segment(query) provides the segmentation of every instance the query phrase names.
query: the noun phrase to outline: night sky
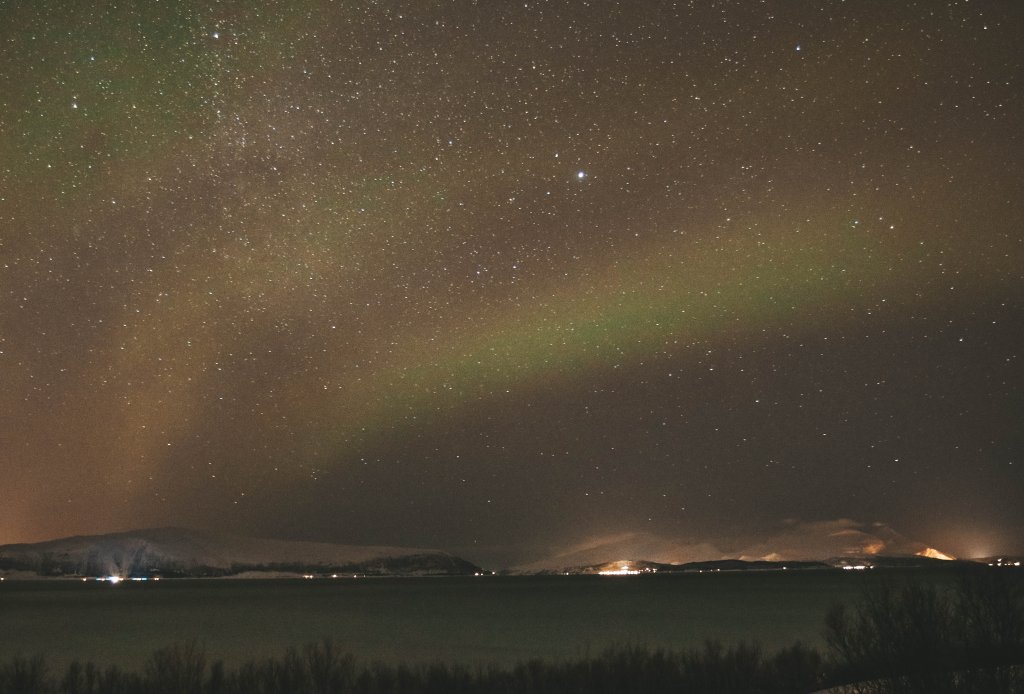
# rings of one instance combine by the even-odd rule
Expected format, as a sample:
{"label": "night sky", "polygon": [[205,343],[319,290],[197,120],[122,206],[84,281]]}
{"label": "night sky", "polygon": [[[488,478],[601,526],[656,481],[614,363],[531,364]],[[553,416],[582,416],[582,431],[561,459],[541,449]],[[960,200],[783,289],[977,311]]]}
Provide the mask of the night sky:
{"label": "night sky", "polygon": [[681,559],[814,552],[813,536],[893,535],[965,557],[1024,551],[1024,380],[1020,363],[1024,312],[1024,4],[1017,2],[543,1],[34,2],[0,3],[0,543],[173,524],[270,537],[441,548],[497,568],[608,540],[674,544]]}

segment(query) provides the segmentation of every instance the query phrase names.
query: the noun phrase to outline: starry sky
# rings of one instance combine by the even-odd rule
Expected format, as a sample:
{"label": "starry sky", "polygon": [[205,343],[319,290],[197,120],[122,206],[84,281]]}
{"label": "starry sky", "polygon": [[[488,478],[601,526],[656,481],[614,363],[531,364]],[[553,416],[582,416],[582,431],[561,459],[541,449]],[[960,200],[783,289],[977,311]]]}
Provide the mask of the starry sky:
{"label": "starry sky", "polygon": [[956,555],[1024,552],[1024,389],[1019,326],[1024,318],[1024,164],[1022,125],[1024,4],[1005,1],[948,1],[362,0],[71,2],[0,3],[0,543],[155,526],[190,526],[272,537],[443,548],[497,567],[527,561],[595,538],[641,537],[735,553],[798,529],[882,527]]}

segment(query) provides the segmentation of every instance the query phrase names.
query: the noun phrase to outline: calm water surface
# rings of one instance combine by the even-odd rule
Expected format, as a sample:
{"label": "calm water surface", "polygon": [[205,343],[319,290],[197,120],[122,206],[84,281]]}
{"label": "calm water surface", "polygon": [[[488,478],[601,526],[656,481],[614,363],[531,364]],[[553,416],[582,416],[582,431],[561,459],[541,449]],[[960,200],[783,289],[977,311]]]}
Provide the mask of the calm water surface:
{"label": "calm water surface", "polygon": [[629,643],[672,648],[698,647],[709,637],[725,642],[756,641],[771,650],[799,640],[820,646],[824,615],[834,602],[854,602],[865,586],[886,581],[951,581],[948,572],[919,571],[823,571],[605,577],[590,576],[443,578],[380,578],[305,580],[172,580],[114,585],[71,581],[7,581],[0,584],[0,660],[19,654],[44,653],[51,665],[62,666],[75,659],[138,668],[155,649],[177,641],[196,640],[204,644],[209,657],[234,664],[260,656],[280,656],[287,647],[329,638],[362,659],[407,662],[438,660],[467,663],[492,662],[509,663],[534,657],[562,658],[595,653],[610,645]]}

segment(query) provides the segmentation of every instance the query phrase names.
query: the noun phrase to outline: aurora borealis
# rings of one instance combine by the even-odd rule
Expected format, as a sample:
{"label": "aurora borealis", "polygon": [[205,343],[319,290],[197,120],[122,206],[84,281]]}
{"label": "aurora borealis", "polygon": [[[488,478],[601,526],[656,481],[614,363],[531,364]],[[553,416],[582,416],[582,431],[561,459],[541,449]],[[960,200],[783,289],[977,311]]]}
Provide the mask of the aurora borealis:
{"label": "aurora borealis", "polygon": [[798,524],[829,529],[839,519],[884,526],[958,556],[1024,551],[1024,473],[1019,325],[1024,317],[1024,217],[1021,80],[1024,8],[1008,2],[396,2],[109,2],[92,5],[45,0],[0,5],[0,543],[151,526],[190,525],[274,537],[443,548],[500,567],[593,538],[629,533],[737,553]]}

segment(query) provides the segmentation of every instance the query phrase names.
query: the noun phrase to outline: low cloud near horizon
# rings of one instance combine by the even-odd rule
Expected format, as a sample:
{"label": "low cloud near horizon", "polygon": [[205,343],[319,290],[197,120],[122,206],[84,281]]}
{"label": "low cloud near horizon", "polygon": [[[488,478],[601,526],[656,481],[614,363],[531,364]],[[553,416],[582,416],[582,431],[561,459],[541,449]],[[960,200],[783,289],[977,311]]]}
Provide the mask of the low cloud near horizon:
{"label": "low cloud near horizon", "polygon": [[908,538],[882,522],[868,523],[846,518],[809,521],[788,519],[774,532],[757,542],[732,551],[723,549],[713,542],[688,543],[650,533],[626,532],[592,537],[565,547],[557,548],[546,558],[521,565],[521,569],[561,568],[590,565],[619,560],[644,560],[671,564],[726,559],[789,561],[802,560],[820,560],[838,556],[897,555],[914,555],[929,549],[926,544]]}
{"label": "low cloud near horizon", "polygon": [[814,521],[787,520],[781,530],[762,542],[748,547],[741,551],[737,558],[752,560],[756,559],[781,560],[820,559],[838,556],[860,556],[881,554],[900,555],[915,555],[929,548],[926,544],[909,539],[882,522],[866,523],[846,518],[832,520]]}

